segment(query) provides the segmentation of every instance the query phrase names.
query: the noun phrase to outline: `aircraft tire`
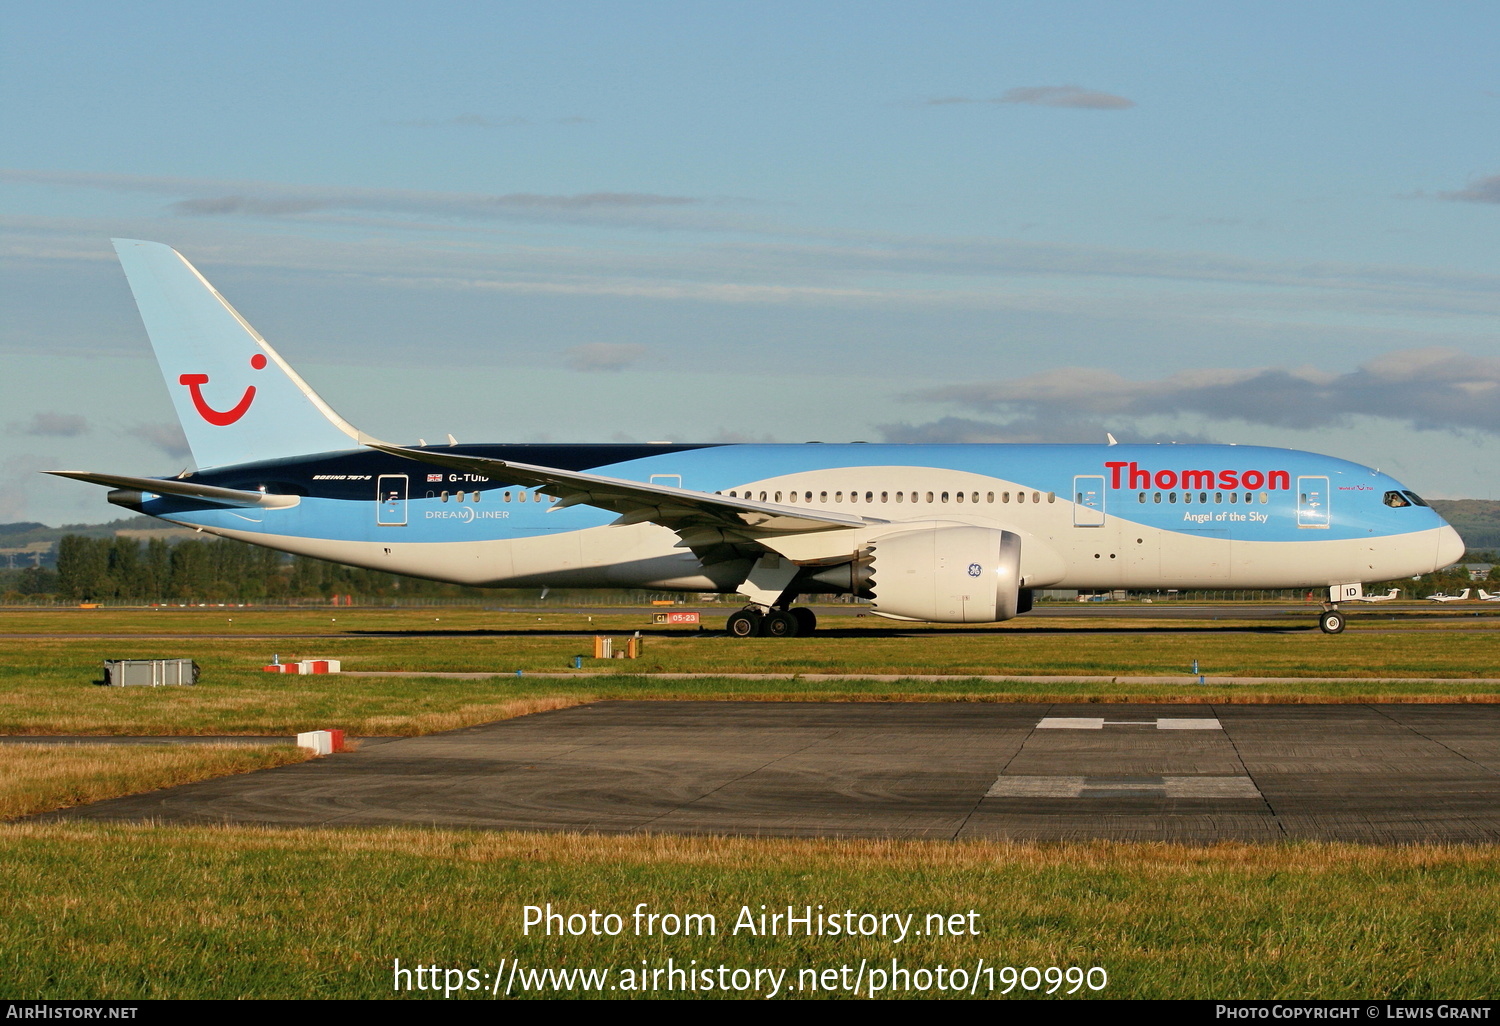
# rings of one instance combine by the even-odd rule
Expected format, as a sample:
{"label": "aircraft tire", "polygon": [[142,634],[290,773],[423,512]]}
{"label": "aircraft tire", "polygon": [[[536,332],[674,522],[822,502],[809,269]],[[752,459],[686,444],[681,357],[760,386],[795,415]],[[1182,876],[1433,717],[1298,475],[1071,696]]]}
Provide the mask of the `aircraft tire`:
{"label": "aircraft tire", "polygon": [[775,638],[789,638],[797,636],[799,632],[799,624],[797,619],[787,611],[775,610],[765,616],[762,622],[761,629],[763,635]]}
{"label": "aircraft tire", "polygon": [[760,613],[753,610],[742,610],[728,617],[726,628],[731,636],[739,638],[755,637],[762,633],[763,619]]}
{"label": "aircraft tire", "polygon": [[797,636],[806,636],[812,634],[816,630],[817,618],[813,611],[804,607],[797,607],[788,611],[797,624]]}
{"label": "aircraft tire", "polygon": [[1325,633],[1330,634],[1342,633],[1346,624],[1344,614],[1334,609],[1321,614],[1319,622],[1320,629]]}

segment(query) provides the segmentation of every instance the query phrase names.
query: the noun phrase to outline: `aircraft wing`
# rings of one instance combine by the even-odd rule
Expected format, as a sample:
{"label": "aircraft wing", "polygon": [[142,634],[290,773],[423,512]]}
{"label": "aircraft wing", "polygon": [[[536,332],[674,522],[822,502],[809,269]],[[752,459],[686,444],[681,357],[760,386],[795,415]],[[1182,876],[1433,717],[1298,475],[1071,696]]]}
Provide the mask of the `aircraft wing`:
{"label": "aircraft wing", "polygon": [[889,522],[853,514],[730,497],[718,494],[495,459],[404,448],[364,438],[365,444],[379,451],[500,481],[535,488],[559,499],[552,511],[575,505],[589,505],[621,513],[614,525],[650,522],[672,529],[682,538],[681,544],[701,556],[718,545],[754,544],[758,536],[856,528]]}

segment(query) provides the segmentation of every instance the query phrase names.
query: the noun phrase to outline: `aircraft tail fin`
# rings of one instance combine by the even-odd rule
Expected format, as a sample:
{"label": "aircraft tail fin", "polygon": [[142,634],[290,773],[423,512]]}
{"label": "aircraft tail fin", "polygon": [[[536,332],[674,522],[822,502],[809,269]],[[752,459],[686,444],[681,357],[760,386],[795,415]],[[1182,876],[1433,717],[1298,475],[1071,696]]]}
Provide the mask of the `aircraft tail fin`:
{"label": "aircraft tail fin", "polygon": [[202,468],[356,447],[367,438],[332,409],[186,259],[165,244],[118,239],[114,243],[195,461]]}

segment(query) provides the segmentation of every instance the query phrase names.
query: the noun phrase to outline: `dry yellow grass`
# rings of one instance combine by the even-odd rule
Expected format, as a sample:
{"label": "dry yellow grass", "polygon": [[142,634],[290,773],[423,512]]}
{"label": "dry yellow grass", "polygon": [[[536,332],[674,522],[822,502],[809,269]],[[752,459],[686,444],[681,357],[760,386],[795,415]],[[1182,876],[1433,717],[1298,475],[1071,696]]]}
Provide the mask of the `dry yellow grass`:
{"label": "dry yellow grass", "polygon": [[352,733],[368,736],[423,734],[438,732],[566,708],[594,701],[594,695],[574,694],[471,703],[454,709],[411,716],[368,716],[358,722]]}
{"label": "dry yellow grass", "polygon": [[0,747],[0,819],[17,817],[185,783],[297,762],[312,757],[310,752],[290,746],[172,745],[45,745],[11,744]]}
{"label": "dry yellow grass", "polygon": [[1265,846],[1239,842],[1194,846],[1162,842],[1079,842],[941,841],[897,839],[801,839],[641,834],[542,833],[403,828],[288,828],[246,825],[188,827],[147,824],[17,823],[3,828],[5,838],[95,843],[111,837],[132,838],[207,851],[328,852],[343,856],[388,854],[474,863],[516,860],[611,867],[621,864],[805,870],[812,865],[844,871],[883,869],[921,873],[937,869],[975,870],[993,867],[1076,870],[1120,870],[1126,863],[1132,875],[1161,878],[1212,870],[1266,873],[1354,870],[1367,872],[1424,871],[1440,868],[1492,871],[1500,864],[1500,845],[1425,845],[1381,846],[1309,841]]}

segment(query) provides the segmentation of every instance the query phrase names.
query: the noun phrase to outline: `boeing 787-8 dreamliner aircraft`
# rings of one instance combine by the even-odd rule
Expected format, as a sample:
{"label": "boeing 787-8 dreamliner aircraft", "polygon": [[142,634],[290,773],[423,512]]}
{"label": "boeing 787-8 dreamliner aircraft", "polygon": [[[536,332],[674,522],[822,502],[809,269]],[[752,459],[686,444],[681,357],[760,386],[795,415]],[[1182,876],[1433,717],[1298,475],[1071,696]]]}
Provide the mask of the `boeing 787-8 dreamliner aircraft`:
{"label": "boeing 787-8 dreamliner aircraft", "polygon": [[804,444],[392,445],[366,434],[340,417],[179,253],[158,243],[116,240],[118,253],[199,469],[164,479],[69,471],[58,474],[110,487],[111,503],[209,533],[345,564],[468,585],[644,588],[743,595],[748,602],[727,624],[731,635],[784,637],[813,630],[812,613],[791,603],[803,594],[850,593],[869,599],[873,612],[891,619],[949,623],[995,623],[1029,610],[1035,589],[1327,588],[1320,626],[1331,634],[1344,629],[1338,601],[1362,595],[1362,583],[1416,575],[1448,566],[1464,553],[1459,535],[1413,492],[1381,472],[1339,459],[1291,450],[1227,445]]}

